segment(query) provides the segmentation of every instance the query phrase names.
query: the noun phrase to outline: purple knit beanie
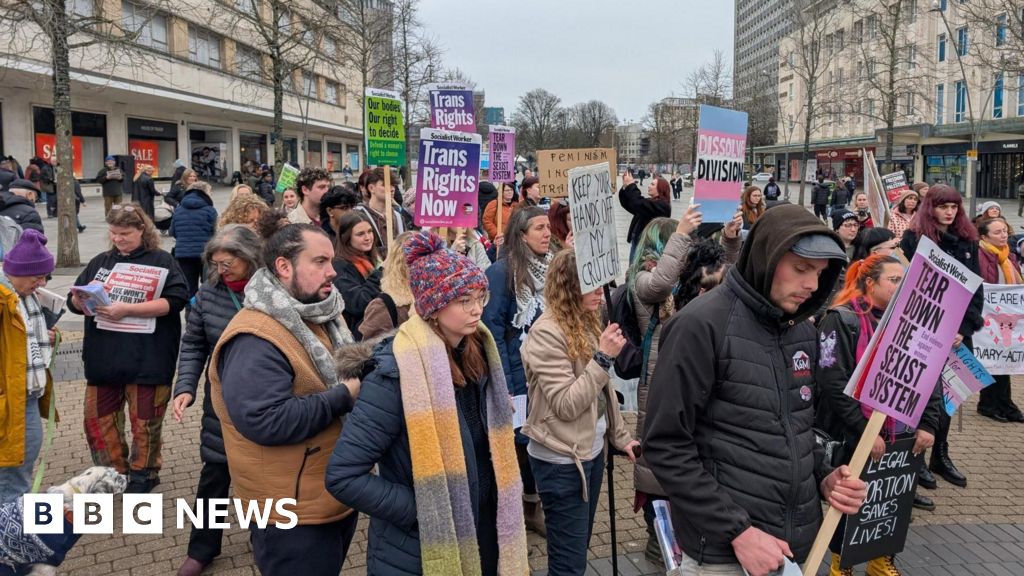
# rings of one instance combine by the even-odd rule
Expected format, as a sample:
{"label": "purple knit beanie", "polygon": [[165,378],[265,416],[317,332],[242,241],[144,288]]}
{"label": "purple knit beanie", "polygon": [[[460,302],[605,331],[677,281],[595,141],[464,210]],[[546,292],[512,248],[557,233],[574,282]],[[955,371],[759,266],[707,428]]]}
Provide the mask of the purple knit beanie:
{"label": "purple knit beanie", "polygon": [[419,232],[406,240],[402,246],[409,269],[410,286],[414,299],[416,311],[423,318],[429,318],[454,300],[476,290],[487,290],[488,281],[484,273],[473,261],[447,248],[443,240],[432,232]]}
{"label": "purple knit beanie", "polygon": [[46,248],[47,238],[39,231],[32,229],[26,229],[22,234],[18,242],[4,255],[3,264],[3,270],[6,275],[19,277],[40,276],[49,274],[54,270],[55,264],[54,258]]}

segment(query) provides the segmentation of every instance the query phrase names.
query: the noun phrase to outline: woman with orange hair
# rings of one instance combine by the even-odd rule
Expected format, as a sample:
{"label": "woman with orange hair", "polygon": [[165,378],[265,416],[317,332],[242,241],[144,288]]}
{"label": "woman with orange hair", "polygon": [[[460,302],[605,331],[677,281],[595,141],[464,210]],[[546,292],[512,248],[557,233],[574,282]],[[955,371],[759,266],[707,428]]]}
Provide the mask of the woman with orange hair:
{"label": "woman with orange hair", "polygon": [[[819,356],[815,377],[819,387],[816,405],[816,425],[842,444],[830,463],[835,466],[849,463],[855,448],[866,427],[871,411],[843,392],[851,375],[867,349],[870,340],[890,301],[896,293],[904,276],[904,269],[897,258],[891,255],[873,254],[850,265],[843,290],[837,295],[819,327]],[[888,417],[879,436],[875,438],[870,456],[877,461],[885,452],[887,444],[898,436],[915,435],[913,453],[921,453],[932,445],[937,428],[941,397],[932,394],[916,432]],[[839,569],[844,527],[839,526],[830,545],[833,554],[830,574],[853,574]],[[868,565],[868,574],[899,574],[892,562],[892,557],[886,556],[871,560]],[[914,507],[933,511],[935,506],[931,499],[915,494]]]}

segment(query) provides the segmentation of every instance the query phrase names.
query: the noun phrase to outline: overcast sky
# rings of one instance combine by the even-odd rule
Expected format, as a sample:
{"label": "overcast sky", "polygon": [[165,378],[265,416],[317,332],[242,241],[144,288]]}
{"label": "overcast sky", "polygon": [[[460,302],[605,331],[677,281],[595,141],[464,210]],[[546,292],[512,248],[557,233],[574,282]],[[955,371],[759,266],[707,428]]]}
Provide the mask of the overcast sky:
{"label": "overcast sky", "polygon": [[521,95],[534,88],[544,88],[560,97],[564,106],[599,98],[614,109],[620,121],[641,119],[650,103],[668,95],[682,95],[682,83],[689,72],[711,57],[715,47],[724,51],[731,66],[733,49],[734,1],[725,0],[421,0],[420,7],[423,24],[445,47],[445,66],[461,68],[486,94],[486,105],[505,107],[507,118],[515,108]]}

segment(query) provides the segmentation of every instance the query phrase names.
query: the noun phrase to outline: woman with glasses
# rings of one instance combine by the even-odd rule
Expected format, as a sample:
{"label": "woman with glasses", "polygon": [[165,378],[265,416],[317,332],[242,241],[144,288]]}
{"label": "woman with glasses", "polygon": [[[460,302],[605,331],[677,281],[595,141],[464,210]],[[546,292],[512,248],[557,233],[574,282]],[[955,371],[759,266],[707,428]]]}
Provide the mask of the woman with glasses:
{"label": "woman with glasses", "polygon": [[481,319],[488,297],[488,278],[471,260],[446,248],[442,239],[433,233],[418,232],[403,243],[416,313],[369,356],[339,360],[339,374],[362,373],[362,365],[374,367],[364,379],[359,399],[347,420],[326,470],[326,487],[337,500],[370,517],[366,555],[367,573],[399,576],[425,574],[466,575],[528,574],[529,568],[519,477],[510,472],[516,459],[512,426],[513,409],[507,394],[501,360],[493,338]]}
{"label": "woman with glasses", "polygon": [[203,272],[203,252],[207,243],[212,237],[216,229],[218,214],[211,197],[211,187],[207,182],[196,181],[186,192],[179,205],[175,208],[169,233],[176,241],[173,253],[186,278],[190,298],[195,295]]}
{"label": "woman with glasses", "polygon": [[862,229],[852,242],[852,254],[849,259],[851,263],[862,260],[872,254],[894,255],[899,246],[899,241],[890,229],[877,227]]}
{"label": "woman with glasses", "polygon": [[[979,242],[979,265],[982,278],[987,284],[1023,284],[1019,261],[1009,246],[1009,225],[1002,216],[980,221],[977,225],[980,237]],[[1010,377],[1006,375],[994,375],[995,382],[982,389],[977,409],[978,413],[999,422],[1024,422],[1024,415],[1012,399]]]}
{"label": "woman with glasses", "polygon": [[523,347],[523,361],[528,381],[530,406],[523,432],[529,439],[528,454],[544,509],[547,536],[548,574],[553,576],[582,575],[586,572],[588,548],[602,483],[606,443],[624,452],[635,463],[640,443],[632,438],[620,413],[610,373],[614,360],[627,341],[616,323],[602,328],[601,315],[603,300],[601,287],[583,294],[578,277],[575,251],[565,249],[552,259],[545,288],[546,309],[532,327]]}
{"label": "woman with glasses", "polygon": [[[139,297],[122,290],[108,291],[111,304],[95,307],[95,314],[88,309],[79,290],[69,294],[68,307],[72,313],[85,315],[85,330],[82,355],[87,383],[85,398],[85,430],[94,465],[115,467],[119,473],[129,475],[128,493],[148,493],[160,482],[163,419],[170,397],[181,332],[180,313],[189,298],[186,280],[174,257],[160,249],[160,237],[153,223],[138,204],[114,205],[106,217],[112,248],[93,257],[73,285],[104,284],[117,264],[152,267],[166,276],[160,292]],[[155,329],[150,333],[129,332],[98,328],[97,320],[116,323],[125,318],[155,318]],[[123,409],[127,403],[132,439],[130,451],[126,439]]]}
{"label": "woman with glasses", "polygon": [[363,319],[365,310],[369,303],[381,293],[381,262],[378,258],[373,227],[369,219],[363,212],[351,211],[340,217],[335,250],[334,268],[337,274],[333,282],[343,298],[344,304],[343,316],[356,341],[362,340],[362,335],[357,329]]}
{"label": "woman with glasses", "polygon": [[[545,309],[545,282],[552,255],[549,250],[551,237],[550,222],[544,209],[532,206],[518,208],[513,214],[505,229],[505,242],[498,260],[486,270],[492,297],[483,314],[483,320],[496,341],[509,396],[527,396],[527,384],[522,361],[521,346],[531,326]],[[526,449],[528,439],[521,434],[516,434],[516,446],[520,474],[523,485],[526,527],[543,536],[545,528],[541,503],[537,492]]]}
{"label": "woman with glasses", "polygon": [[[843,392],[895,292],[906,274],[902,265],[894,256],[875,253],[849,266],[845,285],[820,323],[819,332],[820,351],[814,376],[820,391],[817,399],[815,419],[817,426],[827,432],[832,439],[844,442],[831,462],[825,464],[835,467],[848,464],[870,418],[871,411]],[[877,462],[885,452],[886,446],[899,436],[915,436],[914,454],[921,453],[932,445],[939,422],[940,398],[934,395],[929,401],[916,431],[887,417],[881,434],[873,439],[871,457]],[[841,523],[831,542],[832,558],[830,575],[852,575],[854,570],[840,570],[842,543],[845,528]],[[891,556],[883,556],[868,561],[867,574],[900,574]],[[935,505],[930,498],[915,495],[913,506],[934,511]]]}
{"label": "woman with glasses", "polygon": [[[222,229],[206,246],[203,259],[207,269],[207,281],[199,288],[182,338],[173,403],[174,418],[179,424],[197,396],[197,389],[206,369],[208,360],[224,329],[239,310],[244,299],[244,290],[249,279],[261,265],[262,242],[255,232],[246,226],[233,224]],[[228,498],[231,483],[220,422],[210,402],[209,381],[203,377],[204,387],[200,439],[200,456],[203,463],[196,492],[196,499]],[[223,530],[192,527],[187,556],[178,574],[196,576],[220,554]],[[252,195],[253,199],[263,205],[263,201]]]}

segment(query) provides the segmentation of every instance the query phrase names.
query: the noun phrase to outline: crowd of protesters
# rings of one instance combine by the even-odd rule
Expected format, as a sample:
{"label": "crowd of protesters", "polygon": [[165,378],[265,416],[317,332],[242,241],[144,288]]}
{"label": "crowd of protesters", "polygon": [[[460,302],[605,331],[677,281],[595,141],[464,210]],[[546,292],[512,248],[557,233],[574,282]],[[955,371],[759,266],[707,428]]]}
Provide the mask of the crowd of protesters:
{"label": "crowd of protesters", "polygon": [[[541,198],[539,180],[531,174],[518,183],[480,183],[481,217],[474,228],[419,229],[413,219],[415,192],[386,188],[384,169],[367,170],[354,182],[335,186],[326,170],[306,167],[280,196],[268,171],[233,188],[227,210],[218,215],[209,185],[183,166],[166,196],[155,191],[151,167],[140,170],[130,203],[121,198],[123,175],[110,158],[101,175],[110,248],[90,259],[65,300],[70,313],[84,315],[85,431],[95,470],[54,491],[150,493],[160,485],[167,406],[178,424],[193,410],[200,419],[197,499],[236,497],[245,501],[296,498],[297,527],[249,528],[253,560],[262,574],[337,575],[349,552],[360,513],[370,518],[365,560],[368,574],[526,574],[530,569],[526,531],[545,537],[550,575],[584,575],[606,460],[615,449],[634,463],[636,499],[649,533],[645,555],[661,563],[653,502],[668,501],[685,574],[766,574],[807,557],[821,521],[823,501],[847,515],[859,511],[867,490],[846,465],[870,415],[842,391],[905,273],[905,265],[924,236],[990,283],[1024,284],[999,204],[986,203],[973,223],[955,189],[917,184],[894,201],[887,228],[872,219],[865,194],[819,182],[812,193],[813,212],[779,199],[779,188],[745,187],[730,222],[705,224],[699,204],[671,219],[676,182],[654,174],[645,192],[627,169],[617,199],[632,217],[626,236],[630,254],[624,277],[627,317],[639,341],[609,311],[602,289],[584,292],[579,281],[569,202]],[[0,431],[0,499],[10,500],[28,492],[53,398],[49,367],[58,335],[36,296],[55,267],[33,202],[41,190],[31,180],[6,181],[5,203],[33,209],[15,211],[19,237],[5,245],[0,281],[4,426]],[[937,476],[961,488],[968,480],[951,458],[948,416],[935,393],[916,431],[888,421],[870,454],[879,459],[893,436],[914,436],[915,452],[932,451],[918,485],[934,489]],[[120,263],[160,270],[164,279],[154,297],[94,304],[87,287],[105,282]],[[617,358],[629,345],[641,351],[636,428],[626,426],[612,377]],[[177,575],[199,575],[222,553],[222,530],[194,527]],[[1001,422],[1024,421],[1012,399],[1009,378],[1001,376],[981,396],[978,413]],[[960,325],[955,343],[967,342],[982,326],[980,288]],[[157,199],[171,206],[172,252],[164,251],[157,221]],[[152,330],[139,333],[109,329],[126,319],[151,319]],[[815,427],[842,443],[840,452],[826,461]],[[869,573],[899,574],[890,556],[869,562]],[[841,528],[832,544],[832,574],[852,573],[839,568]],[[20,563],[60,564],[61,553],[20,559]],[[918,493],[914,507],[934,510],[934,502]]]}

